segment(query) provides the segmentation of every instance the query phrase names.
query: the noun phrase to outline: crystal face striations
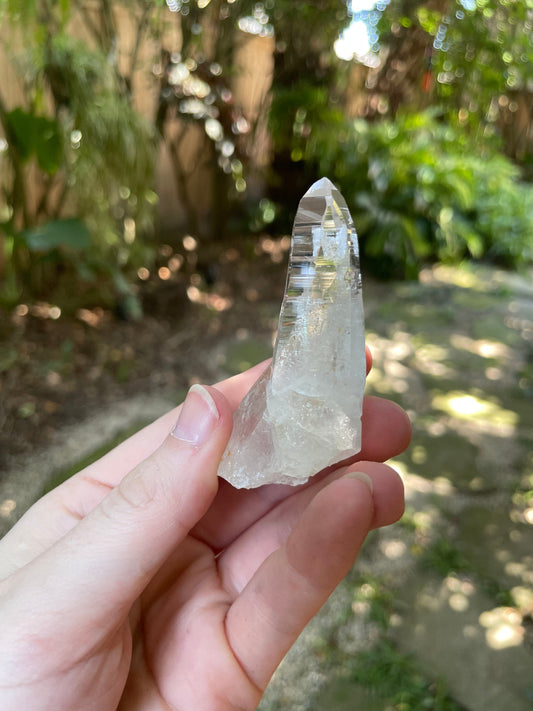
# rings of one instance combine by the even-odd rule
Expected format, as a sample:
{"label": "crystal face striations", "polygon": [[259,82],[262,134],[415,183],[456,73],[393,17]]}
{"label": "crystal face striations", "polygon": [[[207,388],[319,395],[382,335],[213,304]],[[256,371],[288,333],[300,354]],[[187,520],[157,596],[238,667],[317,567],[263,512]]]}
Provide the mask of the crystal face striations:
{"label": "crystal face striations", "polygon": [[301,484],[324,468],[349,457],[360,450],[362,405],[366,371],[364,337],[364,320],[357,236],[344,197],[326,177],[311,186],[300,201],[293,228],[292,245],[285,293],[279,319],[278,333],[272,362],[243,400],[234,416],[234,430],[219,467],[219,475],[238,488],[253,488],[268,483]]}

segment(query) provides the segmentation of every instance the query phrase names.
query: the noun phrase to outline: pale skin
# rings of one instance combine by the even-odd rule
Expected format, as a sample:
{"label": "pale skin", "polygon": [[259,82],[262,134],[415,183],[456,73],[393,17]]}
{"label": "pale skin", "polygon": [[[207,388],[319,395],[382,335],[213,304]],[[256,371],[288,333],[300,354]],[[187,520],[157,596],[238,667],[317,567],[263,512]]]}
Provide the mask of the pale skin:
{"label": "pale skin", "polygon": [[37,502],[0,543],[0,709],[8,711],[253,711],[281,658],[350,569],[369,530],[396,521],[403,512],[403,487],[394,470],[382,463],[407,447],[411,432],[406,415],[394,403],[378,398],[366,398],[363,417],[363,448],[357,460],[318,475],[303,487],[271,486],[239,491],[217,478],[217,468],[231,431],[233,411],[263,368],[264,364],[215,386],[191,391],[184,405],[167,414]]}

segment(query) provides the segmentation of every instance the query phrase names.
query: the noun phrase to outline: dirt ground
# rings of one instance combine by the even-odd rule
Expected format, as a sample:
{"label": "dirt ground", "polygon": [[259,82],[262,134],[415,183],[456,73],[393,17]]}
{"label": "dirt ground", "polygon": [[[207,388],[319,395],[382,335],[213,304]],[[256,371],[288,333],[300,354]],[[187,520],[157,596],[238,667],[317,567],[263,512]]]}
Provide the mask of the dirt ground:
{"label": "dirt ground", "polygon": [[139,282],[139,293],[145,314],[141,320],[125,320],[115,313],[100,308],[79,310],[72,316],[58,315],[59,309],[50,303],[21,304],[10,314],[3,312],[0,321],[0,474],[8,469],[13,460],[53,441],[55,433],[71,423],[79,422],[113,402],[146,392],[178,397],[195,381],[213,382],[219,366],[204,356],[223,340],[246,340],[248,328],[258,337],[263,334],[266,346],[253,344],[240,363],[228,363],[226,370],[233,373],[269,355],[271,337],[284,288],[288,240],[264,238],[253,244],[246,243],[241,251],[231,247],[199,264],[195,256],[191,265],[179,254],[184,264],[170,279],[160,279],[157,275],[146,282]]}

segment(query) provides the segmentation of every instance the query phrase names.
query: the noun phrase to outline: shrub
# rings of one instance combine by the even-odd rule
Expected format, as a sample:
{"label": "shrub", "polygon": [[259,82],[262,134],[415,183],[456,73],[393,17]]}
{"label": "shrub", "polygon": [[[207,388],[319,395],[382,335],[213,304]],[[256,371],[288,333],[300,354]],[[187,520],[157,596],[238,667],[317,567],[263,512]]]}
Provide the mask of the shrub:
{"label": "shrub", "polygon": [[465,258],[487,259],[515,267],[533,262],[533,187],[520,181],[519,169],[508,159],[493,148],[478,148],[463,132],[438,121],[434,112],[429,111],[374,123],[359,119],[354,121],[343,141],[332,149],[330,144],[312,149],[319,153],[320,170],[338,183],[352,211],[366,262],[384,276],[415,277],[425,260],[457,262]]}

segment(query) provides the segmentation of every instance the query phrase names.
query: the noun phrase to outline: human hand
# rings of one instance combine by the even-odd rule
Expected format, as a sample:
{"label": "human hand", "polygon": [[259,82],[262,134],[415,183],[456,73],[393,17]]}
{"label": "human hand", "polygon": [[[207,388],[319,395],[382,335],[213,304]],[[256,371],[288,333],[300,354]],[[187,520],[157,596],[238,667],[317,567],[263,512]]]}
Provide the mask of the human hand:
{"label": "human hand", "polygon": [[[110,711],[118,708],[125,711],[228,711],[256,708],[262,692],[284,654],[350,568],[369,529],[394,522],[403,512],[403,488],[395,472],[381,462],[405,449],[411,433],[406,416],[396,405],[380,398],[366,398],[363,416],[363,446],[358,463],[327,470],[300,488],[274,485],[251,490],[236,490],[215,475],[230,433],[233,412],[265,364],[215,386],[189,392],[185,405],[164,416],[38,501],[0,543],[0,707],[4,711]],[[168,434],[179,415],[174,435]]]}

